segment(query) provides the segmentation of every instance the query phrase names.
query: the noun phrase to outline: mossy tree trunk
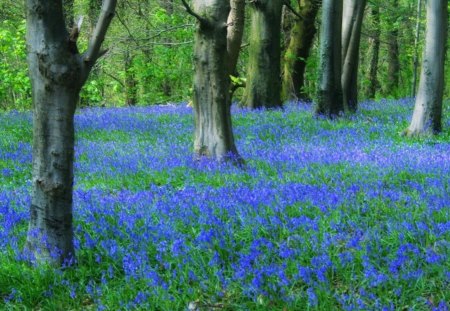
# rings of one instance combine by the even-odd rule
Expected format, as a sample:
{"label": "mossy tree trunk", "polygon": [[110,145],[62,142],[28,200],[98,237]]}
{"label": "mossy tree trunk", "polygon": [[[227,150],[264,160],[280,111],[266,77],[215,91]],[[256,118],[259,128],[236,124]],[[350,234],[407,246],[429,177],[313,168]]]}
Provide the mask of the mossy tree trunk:
{"label": "mossy tree trunk", "polygon": [[29,228],[27,237],[26,248],[36,262],[59,265],[74,256],[72,216],[73,170],[74,148],[74,115],[80,91],[97,59],[101,56],[100,47],[114,12],[116,1],[112,0],[104,1],[102,12],[86,53],[79,54],[76,44],[76,37],[69,35],[64,21],[62,1],[27,0],[27,38],[29,71],[32,83],[33,111],[33,138],[32,187]]}
{"label": "mossy tree trunk", "polygon": [[304,0],[302,1],[298,1],[299,7],[299,13],[303,18],[296,17],[291,32],[290,30],[289,43],[284,58],[284,65],[282,85],[282,100],[306,100],[310,98],[304,91],[304,78],[307,62],[314,40],[317,30],[315,26],[315,20],[322,1],[312,0]]}
{"label": "mossy tree trunk", "polygon": [[428,0],[426,5],[427,11],[427,20],[425,46],[422,62],[422,66],[419,87],[411,123],[405,133],[409,136],[413,136],[433,134],[438,133],[442,131],[442,110],[444,83],[444,70],[448,23],[447,0]]}
{"label": "mossy tree trunk", "polygon": [[362,23],[367,2],[367,0],[344,0],[343,3],[344,10],[343,11],[342,38],[342,77],[341,79],[344,105],[349,112],[356,112],[358,105],[358,77],[359,57],[360,43]]}
{"label": "mossy tree trunk", "polygon": [[247,70],[246,89],[244,95],[244,101],[245,105],[251,108],[276,108],[282,106],[281,97],[281,49],[280,42],[281,30],[282,0],[260,0],[249,3],[251,18],[249,57]]}
{"label": "mossy tree trunk", "polygon": [[342,14],[343,4],[342,0],[323,0],[322,21],[320,33],[320,46],[319,55],[320,59],[316,111],[316,115],[326,116],[331,118],[337,116],[344,111],[341,82],[342,62],[341,40],[342,18]]}

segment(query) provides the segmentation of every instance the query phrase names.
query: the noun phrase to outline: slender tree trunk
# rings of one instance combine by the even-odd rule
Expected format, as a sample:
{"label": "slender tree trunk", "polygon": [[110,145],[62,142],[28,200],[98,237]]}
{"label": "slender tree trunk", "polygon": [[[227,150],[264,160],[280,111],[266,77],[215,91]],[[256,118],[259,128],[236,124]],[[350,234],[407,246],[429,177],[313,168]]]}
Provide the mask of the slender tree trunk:
{"label": "slender tree trunk", "polygon": [[227,51],[227,22],[230,11],[229,1],[217,0],[194,0],[194,10],[199,23],[195,36],[194,55],[194,66],[195,70],[193,100],[195,123],[195,135],[194,148],[196,155],[200,157],[205,156],[221,161],[231,159],[240,159],[235,146],[231,123],[230,98],[229,57]]}
{"label": "slender tree trunk", "polygon": [[290,38],[287,50],[284,56],[284,65],[282,87],[282,99],[285,100],[309,99],[309,95],[304,92],[304,78],[307,62],[314,40],[317,30],[315,26],[315,21],[321,2],[316,0],[307,0],[303,1],[298,1],[300,10],[299,13],[303,18],[296,18],[294,25],[290,33]]}
{"label": "slender tree trunk", "polygon": [[342,14],[343,4],[342,0],[323,0],[320,48],[319,54],[320,58],[318,88],[316,114],[331,117],[339,116],[344,110],[341,82],[342,62],[341,38],[342,20]]}
{"label": "slender tree trunk", "polygon": [[228,18],[227,22],[228,26],[227,35],[227,42],[228,58],[229,74],[234,76],[238,76],[237,69],[237,63],[241,48],[242,40],[244,32],[245,12],[245,0],[231,0],[230,3],[231,9]]}
{"label": "slender tree trunk", "polygon": [[[388,68],[387,87],[387,91],[389,95],[397,92],[399,85],[400,70],[399,49],[398,37],[399,31],[398,26],[396,23],[398,17],[394,14],[391,19],[391,29],[388,33],[388,39],[389,43],[388,52]],[[399,6],[398,4],[398,0],[393,0],[393,11],[396,12]]]}
{"label": "slender tree trunk", "polygon": [[100,46],[114,11],[116,0],[105,1],[101,18],[86,53],[80,55],[76,47],[76,38],[70,36],[66,29],[63,14],[62,1],[27,0],[27,37],[29,70],[32,83],[33,111],[33,159],[32,192],[29,227],[26,246],[35,261],[58,265],[74,256],[72,220],[73,166],[74,148],[74,114],[80,90],[99,55]]}
{"label": "slender tree trunk", "polygon": [[417,80],[417,74],[419,62],[419,46],[420,32],[421,26],[420,28],[421,23],[420,18],[421,20],[422,4],[422,0],[418,0],[417,9],[417,14],[416,29],[414,47],[413,75],[412,92],[411,91],[413,99],[414,98],[416,94]]}
{"label": "slender tree trunk", "polygon": [[281,26],[282,0],[260,0],[250,3],[251,22],[249,56],[246,86],[244,97],[245,105],[251,108],[274,108],[282,106],[281,97],[281,51],[280,42]]}
{"label": "slender tree trunk", "polygon": [[138,98],[137,91],[137,83],[134,71],[132,67],[133,65],[133,57],[128,49],[125,53],[124,63],[125,75],[125,83],[124,83],[126,90],[125,89],[126,94],[126,98],[125,101],[127,106],[134,106],[136,105],[138,101],[137,96]]}
{"label": "slender tree trunk", "polygon": [[342,86],[344,106],[351,112],[356,112],[358,105],[358,78],[359,52],[361,33],[362,23],[367,0],[344,0],[344,6],[342,36],[342,58],[343,62],[342,77],[341,81]]}
{"label": "slender tree trunk", "polygon": [[378,66],[379,61],[380,39],[380,21],[379,6],[375,5],[371,7],[371,14],[373,21],[374,29],[372,37],[369,39],[370,45],[370,60],[368,74],[368,78],[369,84],[366,90],[366,97],[370,99],[376,98],[375,97],[376,92],[379,87],[379,82],[377,78]]}
{"label": "slender tree trunk", "polygon": [[447,0],[428,0],[426,5],[427,9],[427,22],[425,43],[419,87],[411,123],[405,134],[409,136],[438,133],[442,131],[442,109],[444,82],[444,74],[445,56],[447,36],[448,21]]}

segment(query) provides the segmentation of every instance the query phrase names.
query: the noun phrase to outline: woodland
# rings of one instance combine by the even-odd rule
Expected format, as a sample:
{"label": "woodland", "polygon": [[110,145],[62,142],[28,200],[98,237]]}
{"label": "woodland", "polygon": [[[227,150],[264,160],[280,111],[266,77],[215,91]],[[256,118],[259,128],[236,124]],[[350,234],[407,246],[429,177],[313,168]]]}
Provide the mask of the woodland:
{"label": "woodland", "polygon": [[28,0],[21,2],[2,0],[0,7],[0,310],[450,310],[450,60],[448,49],[450,2],[443,0],[69,0],[58,1]]}

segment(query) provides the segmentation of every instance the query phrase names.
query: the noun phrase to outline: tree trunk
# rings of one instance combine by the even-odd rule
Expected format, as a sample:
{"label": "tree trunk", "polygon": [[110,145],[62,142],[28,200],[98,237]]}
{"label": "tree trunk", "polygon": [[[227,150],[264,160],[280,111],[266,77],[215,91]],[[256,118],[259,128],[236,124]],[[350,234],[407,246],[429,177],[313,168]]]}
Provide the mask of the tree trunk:
{"label": "tree trunk", "polygon": [[133,65],[133,57],[128,49],[125,53],[124,65],[125,73],[125,84],[124,82],[126,95],[125,102],[127,106],[134,106],[136,105],[138,101],[137,96],[138,96],[137,91],[137,83],[134,71],[132,67]]}
{"label": "tree trunk", "polygon": [[66,29],[63,14],[62,1],[27,0],[27,37],[29,70],[32,83],[33,111],[33,160],[32,193],[29,228],[27,238],[26,248],[35,261],[58,265],[74,256],[72,216],[73,168],[74,146],[74,114],[80,90],[98,56],[101,43],[114,11],[115,1],[105,1],[102,16],[86,53],[80,56],[76,47],[76,38],[70,36]]}
{"label": "tree trunk", "polygon": [[195,123],[195,134],[194,149],[197,156],[206,156],[220,161],[232,159],[240,159],[234,143],[231,120],[230,103],[230,84],[227,45],[227,21],[230,10],[229,2],[221,0],[194,0],[194,9],[200,20],[195,36],[194,55],[194,83],[193,100]]}
{"label": "tree trunk", "polygon": [[299,1],[300,14],[303,18],[296,18],[294,25],[290,33],[290,38],[288,47],[284,56],[284,65],[282,87],[282,100],[296,100],[301,99],[306,100],[310,97],[303,91],[304,83],[304,76],[308,58],[312,47],[317,30],[315,26],[315,21],[320,5],[320,1],[314,0],[308,0],[304,1]]}
{"label": "tree trunk", "polygon": [[74,12],[74,0],[63,0],[63,10],[64,14],[65,22],[69,29],[71,29],[74,25],[75,21]]}
{"label": "tree trunk", "polygon": [[331,118],[337,116],[344,111],[341,82],[342,60],[341,42],[342,14],[343,4],[342,0],[324,0],[323,2],[320,47],[319,55],[320,59],[319,70],[318,88],[316,114],[327,116]]}
{"label": "tree trunk", "polygon": [[[394,14],[391,19],[390,24],[391,29],[388,33],[388,40],[389,44],[388,51],[388,67],[387,88],[387,92],[390,96],[398,91],[399,84],[400,70],[399,51],[398,36],[399,32],[397,22],[398,17]],[[393,0],[393,11],[396,12],[398,11],[398,0]]]}
{"label": "tree trunk", "polygon": [[251,3],[251,23],[250,38],[249,57],[247,73],[246,88],[244,98],[245,105],[251,108],[276,108],[282,106],[281,97],[281,49],[280,44],[281,26],[282,0],[259,0]]}
{"label": "tree trunk", "polygon": [[417,11],[416,29],[414,46],[414,50],[413,71],[413,77],[412,90],[411,94],[413,98],[414,98],[416,94],[417,80],[417,75],[419,60],[419,44],[421,24],[422,1],[423,0],[418,0]]}
{"label": "tree trunk", "polygon": [[227,35],[228,62],[229,70],[229,74],[234,76],[238,76],[237,69],[237,64],[239,55],[241,48],[242,40],[244,32],[245,20],[245,0],[231,0],[230,3],[231,9],[228,18],[227,22],[228,26]]}
{"label": "tree trunk", "polygon": [[172,15],[174,11],[174,5],[173,0],[160,0],[159,3],[159,4],[162,8],[166,10],[166,12],[168,15]]}
{"label": "tree trunk", "polygon": [[442,109],[444,82],[444,70],[448,23],[447,0],[428,0],[426,5],[427,9],[427,22],[425,43],[419,87],[411,123],[406,132],[407,136],[414,136],[426,134],[433,134],[441,132],[442,128]]}
{"label": "tree trunk", "polygon": [[359,55],[361,32],[363,18],[367,0],[344,0],[343,22],[342,35],[342,57],[343,63],[341,84],[342,82],[343,102],[349,112],[356,112],[358,104],[358,77]]}
{"label": "tree trunk", "polygon": [[372,37],[370,39],[370,60],[368,74],[368,79],[369,83],[366,92],[366,97],[370,99],[376,98],[375,97],[376,92],[379,87],[379,82],[377,78],[378,66],[379,61],[380,39],[380,19],[379,8],[377,5],[373,5],[371,9],[371,15],[373,19],[374,29]]}

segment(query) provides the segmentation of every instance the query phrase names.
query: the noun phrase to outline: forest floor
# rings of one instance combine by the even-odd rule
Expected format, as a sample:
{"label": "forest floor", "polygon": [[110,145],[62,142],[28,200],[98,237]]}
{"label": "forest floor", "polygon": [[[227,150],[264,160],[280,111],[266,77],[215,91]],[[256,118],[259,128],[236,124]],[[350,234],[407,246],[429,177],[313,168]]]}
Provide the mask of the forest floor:
{"label": "forest floor", "polygon": [[77,265],[61,270],[31,266],[20,258],[26,235],[30,194],[31,162],[31,113],[8,112],[0,115],[0,310],[388,310],[449,310],[450,303],[450,119],[444,119],[445,132],[437,137],[410,139],[398,135],[407,127],[414,103],[408,99],[395,101],[364,102],[356,115],[333,121],[313,118],[310,106],[290,104],[282,111],[253,111],[233,109],[233,122],[237,146],[246,163],[244,168],[204,160],[194,161],[192,154],[193,122],[191,109],[184,106],[133,108],[101,108],[83,109],[76,116],[77,141],[76,148],[74,207]]}

